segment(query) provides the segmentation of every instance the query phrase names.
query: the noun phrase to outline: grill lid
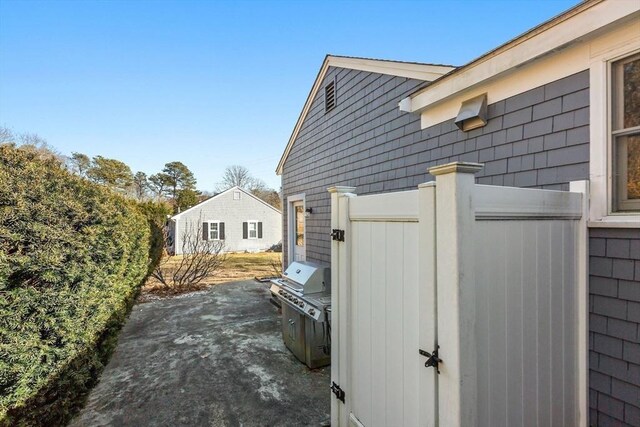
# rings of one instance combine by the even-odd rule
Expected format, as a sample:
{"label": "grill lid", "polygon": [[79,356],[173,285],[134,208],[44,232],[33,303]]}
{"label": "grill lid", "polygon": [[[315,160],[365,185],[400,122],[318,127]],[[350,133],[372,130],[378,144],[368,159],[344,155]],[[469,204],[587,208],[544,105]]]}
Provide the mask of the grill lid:
{"label": "grill lid", "polygon": [[291,263],[284,273],[284,277],[290,282],[294,282],[300,286],[303,293],[310,293],[321,292],[330,290],[330,269],[310,262],[303,262],[297,261],[292,263]]}

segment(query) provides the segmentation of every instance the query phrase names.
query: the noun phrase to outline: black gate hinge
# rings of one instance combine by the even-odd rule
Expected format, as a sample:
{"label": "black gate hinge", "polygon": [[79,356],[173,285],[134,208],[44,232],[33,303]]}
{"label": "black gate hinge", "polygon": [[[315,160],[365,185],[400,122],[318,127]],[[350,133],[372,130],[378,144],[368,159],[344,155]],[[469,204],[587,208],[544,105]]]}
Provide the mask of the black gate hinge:
{"label": "black gate hinge", "polygon": [[435,368],[437,373],[440,374],[439,368],[439,364],[443,361],[438,357],[438,353],[439,345],[437,345],[435,350],[431,353],[428,352],[421,349],[419,349],[419,354],[428,358],[426,362],[425,363],[425,367],[433,367]]}
{"label": "black gate hinge", "polygon": [[335,394],[338,399],[344,403],[345,401],[345,392],[341,389],[339,385],[338,385],[334,382],[333,381],[331,387],[331,391]]}
{"label": "black gate hinge", "polygon": [[332,240],[343,242],[345,241],[345,231],[340,229],[333,229],[331,233]]}

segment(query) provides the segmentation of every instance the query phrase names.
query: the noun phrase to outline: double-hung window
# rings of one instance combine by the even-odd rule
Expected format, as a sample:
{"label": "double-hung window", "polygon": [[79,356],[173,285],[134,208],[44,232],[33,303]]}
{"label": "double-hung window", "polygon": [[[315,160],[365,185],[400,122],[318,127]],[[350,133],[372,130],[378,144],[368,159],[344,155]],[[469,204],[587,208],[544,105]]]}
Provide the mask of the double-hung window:
{"label": "double-hung window", "polygon": [[589,227],[617,227],[636,228],[640,226],[640,40],[628,31],[617,33],[618,42],[608,49],[594,49],[590,62],[590,208]]}
{"label": "double-hung window", "polygon": [[223,223],[219,221],[210,221],[208,222],[209,226],[209,239],[207,240],[223,240],[224,238],[224,223]]}
{"label": "double-hung window", "polygon": [[243,235],[243,239],[263,239],[263,231],[262,222],[258,221],[248,221],[242,223]]}
{"label": "double-hung window", "polygon": [[251,239],[257,239],[258,235],[258,223],[255,221],[249,221],[248,224],[248,238]]}
{"label": "double-hung window", "polygon": [[619,212],[640,211],[640,53],[639,53],[613,63],[611,70],[611,109],[612,117],[611,128],[613,187],[613,210]]}

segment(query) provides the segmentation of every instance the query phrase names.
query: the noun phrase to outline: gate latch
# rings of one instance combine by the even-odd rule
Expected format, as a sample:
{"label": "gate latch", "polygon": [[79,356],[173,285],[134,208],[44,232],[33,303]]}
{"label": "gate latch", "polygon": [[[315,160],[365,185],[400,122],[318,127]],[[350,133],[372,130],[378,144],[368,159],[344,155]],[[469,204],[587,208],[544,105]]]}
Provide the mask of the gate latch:
{"label": "gate latch", "polygon": [[338,385],[334,382],[333,381],[331,387],[331,391],[335,394],[338,399],[344,403],[345,401],[345,392],[341,389],[339,385]]}
{"label": "gate latch", "polygon": [[419,349],[419,354],[423,356],[427,357],[427,361],[425,363],[425,367],[433,367],[435,368],[437,373],[440,374],[439,368],[438,364],[443,361],[438,357],[438,353],[439,345],[437,345],[435,350],[431,353],[428,352],[421,349]]}
{"label": "gate latch", "polygon": [[333,229],[331,233],[332,240],[343,242],[345,241],[345,231],[340,229]]}

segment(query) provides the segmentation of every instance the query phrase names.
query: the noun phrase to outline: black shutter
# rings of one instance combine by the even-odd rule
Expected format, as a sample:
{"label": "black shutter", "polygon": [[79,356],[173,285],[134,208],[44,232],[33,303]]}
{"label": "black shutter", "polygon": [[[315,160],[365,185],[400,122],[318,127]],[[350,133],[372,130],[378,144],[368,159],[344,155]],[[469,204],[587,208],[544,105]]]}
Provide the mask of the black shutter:
{"label": "black shutter", "polygon": [[247,222],[243,222],[242,226],[243,230],[243,239],[248,239],[248,224]]}
{"label": "black shutter", "polygon": [[225,226],[224,222],[220,222],[219,225],[219,238],[220,240],[224,240],[225,238]]}
{"label": "black shutter", "polygon": [[203,222],[202,235],[203,240],[205,241],[209,240],[209,223],[207,222]]}
{"label": "black shutter", "polygon": [[258,222],[258,237],[259,239],[262,238],[263,235],[263,231],[262,222]]}

